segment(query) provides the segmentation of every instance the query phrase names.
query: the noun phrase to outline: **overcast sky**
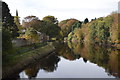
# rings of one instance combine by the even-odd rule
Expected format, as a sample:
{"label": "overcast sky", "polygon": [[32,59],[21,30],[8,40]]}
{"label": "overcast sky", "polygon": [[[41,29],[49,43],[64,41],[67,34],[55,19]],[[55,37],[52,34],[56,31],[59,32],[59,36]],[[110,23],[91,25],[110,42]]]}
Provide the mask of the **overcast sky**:
{"label": "overcast sky", "polygon": [[2,0],[7,3],[10,9],[10,13],[14,16],[15,16],[16,9],[18,10],[18,14],[19,14],[21,20],[25,17],[30,15],[34,15],[38,17],[40,18],[38,19],[41,19],[46,16],[49,15],[55,16],[59,21],[71,18],[74,18],[79,20],[82,21],[86,18],[90,19],[89,20],[96,17],[96,18],[101,17],[107,16],[108,15],[113,11],[119,10],[118,9],[118,1],[120,0]]}

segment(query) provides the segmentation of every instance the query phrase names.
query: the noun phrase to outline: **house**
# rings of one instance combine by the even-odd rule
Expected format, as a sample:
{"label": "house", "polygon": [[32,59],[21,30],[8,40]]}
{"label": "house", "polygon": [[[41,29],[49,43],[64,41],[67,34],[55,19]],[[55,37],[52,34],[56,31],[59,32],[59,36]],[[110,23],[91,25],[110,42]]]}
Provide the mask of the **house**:
{"label": "house", "polygon": [[27,45],[28,45],[32,44],[24,38],[17,38],[13,40],[12,41],[14,47],[19,47]]}

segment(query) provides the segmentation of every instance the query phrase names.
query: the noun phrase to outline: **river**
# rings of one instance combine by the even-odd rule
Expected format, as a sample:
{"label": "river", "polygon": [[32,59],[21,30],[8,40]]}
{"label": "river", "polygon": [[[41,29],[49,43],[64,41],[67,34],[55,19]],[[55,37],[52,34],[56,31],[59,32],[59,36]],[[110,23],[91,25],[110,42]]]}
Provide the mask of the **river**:
{"label": "river", "polygon": [[107,48],[103,46],[86,45],[82,45],[77,43],[76,44],[68,43],[61,43],[63,44],[59,44],[55,51],[53,52],[48,56],[43,59],[36,61],[35,63],[28,66],[23,70],[19,73],[19,78],[116,78],[120,77],[120,71],[118,67],[120,66],[118,60],[120,56],[119,51],[120,50],[109,48]]}

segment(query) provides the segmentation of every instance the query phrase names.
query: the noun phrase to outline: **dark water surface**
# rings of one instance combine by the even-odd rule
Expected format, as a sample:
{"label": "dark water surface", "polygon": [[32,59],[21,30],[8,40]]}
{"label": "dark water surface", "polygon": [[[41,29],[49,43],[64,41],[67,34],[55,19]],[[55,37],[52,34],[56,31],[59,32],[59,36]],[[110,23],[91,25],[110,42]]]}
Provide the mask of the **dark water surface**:
{"label": "dark water surface", "polygon": [[75,44],[67,43],[69,44],[59,44],[59,46],[55,51],[45,58],[41,60],[35,61],[37,62],[31,65],[30,65],[21,72],[19,74],[20,78],[55,78],[111,78],[120,77],[119,71],[118,67],[120,66],[118,60],[119,55],[120,55],[118,50],[114,49],[106,48],[107,47],[89,46],[84,46],[77,43]]}

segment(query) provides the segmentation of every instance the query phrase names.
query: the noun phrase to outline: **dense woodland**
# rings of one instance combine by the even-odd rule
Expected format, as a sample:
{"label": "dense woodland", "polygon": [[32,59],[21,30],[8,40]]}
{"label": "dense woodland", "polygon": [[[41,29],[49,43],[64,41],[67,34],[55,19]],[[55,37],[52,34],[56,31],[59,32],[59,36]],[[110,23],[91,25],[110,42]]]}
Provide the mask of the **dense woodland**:
{"label": "dense woodland", "polygon": [[7,53],[10,52],[13,46],[12,41],[15,39],[23,39],[31,43],[31,44],[36,43],[40,43],[46,41],[53,41],[57,40],[60,41],[64,41],[73,43],[88,44],[108,45],[113,46],[119,48],[120,46],[120,40],[119,24],[120,14],[119,14],[116,12],[104,17],[97,18],[90,20],[87,18],[83,21],[78,20],[73,18],[67,19],[60,22],[58,21],[56,17],[48,15],[49,16],[46,16],[42,19],[40,19],[36,16],[26,16],[22,22],[21,24],[20,21],[20,16],[18,15],[18,11],[16,11],[16,16],[12,16],[10,13],[10,11],[8,5],[4,2],[2,2],[2,43],[3,55],[9,54]]}

